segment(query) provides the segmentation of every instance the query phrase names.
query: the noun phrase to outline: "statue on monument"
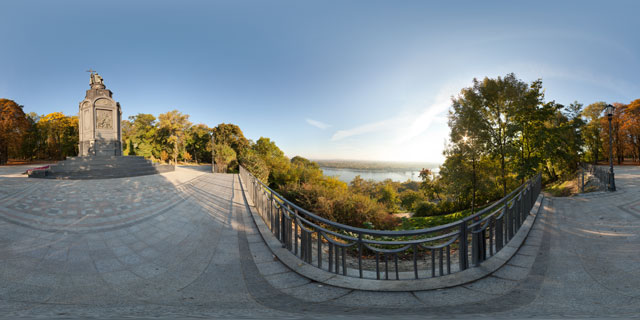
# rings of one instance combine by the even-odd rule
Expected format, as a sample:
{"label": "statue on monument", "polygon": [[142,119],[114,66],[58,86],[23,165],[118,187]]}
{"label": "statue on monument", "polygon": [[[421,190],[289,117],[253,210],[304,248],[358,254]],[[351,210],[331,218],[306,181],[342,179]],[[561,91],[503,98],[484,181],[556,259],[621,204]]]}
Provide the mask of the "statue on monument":
{"label": "statue on monument", "polygon": [[90,69],[86,71],[89,72],[90,72],[90,84],[92,87],[95,86],[104,86],[103,79],[95,70]]}
{"label": "statue on monument", "polygon": [[103,79],[98,73],[94,73],[92,77],[93,83],[91,84],[103,84]]}

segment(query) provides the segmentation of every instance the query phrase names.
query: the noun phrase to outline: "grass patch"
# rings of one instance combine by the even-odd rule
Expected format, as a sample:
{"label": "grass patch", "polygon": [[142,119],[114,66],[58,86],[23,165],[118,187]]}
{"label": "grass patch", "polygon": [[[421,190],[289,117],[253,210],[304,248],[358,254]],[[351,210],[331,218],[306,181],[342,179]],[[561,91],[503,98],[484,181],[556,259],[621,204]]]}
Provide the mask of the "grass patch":
{"label": "grass patch", "polygon": [[545,191],[549,193],[555,197],[566,197],[578,192],[577,191],[578,187],[574,180],[570,180],[566,181],[559,181],[551,184],[546,187]]}

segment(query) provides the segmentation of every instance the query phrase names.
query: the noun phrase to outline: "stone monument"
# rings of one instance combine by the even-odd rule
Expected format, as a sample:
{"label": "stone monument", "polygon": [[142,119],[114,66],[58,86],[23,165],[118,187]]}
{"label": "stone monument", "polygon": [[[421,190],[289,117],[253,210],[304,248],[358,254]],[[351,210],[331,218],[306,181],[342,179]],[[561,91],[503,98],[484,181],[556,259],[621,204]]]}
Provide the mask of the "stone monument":
{"label": "stone monument", "polygon": [[68,157],[54,165],[36,168],[27,171],[30,178],[65,179],[103,179],[129,177],[162,173],[176,170],[174,165],[153,163],[141,156],[122,156],[121,129],[121,109],[120,104],[112,99],[112,92],[105,87],[102,76],[90,69],[90,89],[86,91],[86,98],[80,103],[79,112],[79,157]]}
{"label": "stone monument", "polygon": [[79,156],[122,156],[121,129],[121,119],[122,111],[119,103],[113,100],[111,91],[107,89],[103,82],[103,78],[98,73],[93,70],[88,70],[90,73],[90,89],[86,91],[86,97],[79,105]]}

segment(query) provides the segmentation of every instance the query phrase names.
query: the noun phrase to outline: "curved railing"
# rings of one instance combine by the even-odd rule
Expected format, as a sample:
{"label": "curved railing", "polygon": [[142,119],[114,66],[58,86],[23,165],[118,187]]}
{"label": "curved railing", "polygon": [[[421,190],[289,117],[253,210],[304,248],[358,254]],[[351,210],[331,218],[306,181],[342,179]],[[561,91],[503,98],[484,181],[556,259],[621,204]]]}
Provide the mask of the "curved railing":
{"label": "curved railing", "polygon": [[612,189],[611,183],[612,181],[611,172],[605,167],[589,164],[582,163],[583,169],[586,169],[589,173],[597,178],[602,188],[611,191]]}
{"label": "curved railing", "polygon": [[532,209],[541,190],[541,176],[537,175],[500,200],[474,214],[452,223],[431,228],[417,230],[395,231],[371,230],[344,225],[321,217],[298,206],[272,190],[241,166],[240,177],[246,187],[246,191],[266,225],[285,248],[305,262],[326,271],[347,276],[376,279],[420,279],[440,276],[457,272],[479,265],[502,249],[514,236]]}

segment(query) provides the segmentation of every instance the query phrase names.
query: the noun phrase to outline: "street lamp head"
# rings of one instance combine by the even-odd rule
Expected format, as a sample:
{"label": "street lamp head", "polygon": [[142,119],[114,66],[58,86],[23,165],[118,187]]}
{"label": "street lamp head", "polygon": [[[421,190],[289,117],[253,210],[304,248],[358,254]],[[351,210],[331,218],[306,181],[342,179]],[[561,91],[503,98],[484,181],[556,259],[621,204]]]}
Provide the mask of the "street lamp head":
{"label": "street lamp head", "polygon": [[609,104],[605,106],[605,111],[608,117],[612,117],[614,113],[615,107],[613,105]]}

